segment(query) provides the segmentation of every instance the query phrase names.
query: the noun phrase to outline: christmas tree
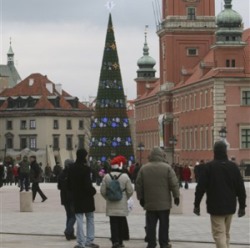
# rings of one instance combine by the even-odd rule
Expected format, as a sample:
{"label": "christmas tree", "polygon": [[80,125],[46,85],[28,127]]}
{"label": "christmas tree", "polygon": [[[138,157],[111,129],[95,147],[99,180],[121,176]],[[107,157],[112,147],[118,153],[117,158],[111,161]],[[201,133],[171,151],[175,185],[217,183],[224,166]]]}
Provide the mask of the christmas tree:
{"label": "christmas tree", "polygon": [[94,162],[99,160],[103,162],[116,156],[121,155],[125,157],[129,163],[134,163],[134,154],[129,121],[127,114],[126,100],[125,98],[121,74],[119,62],[112,21],[111,14],[109,14],[109,18],[107,30],[106,39],[98,88],[98,92],[96,100],[95,113],[91,125],[91,135],[89,157],[90,161]]}

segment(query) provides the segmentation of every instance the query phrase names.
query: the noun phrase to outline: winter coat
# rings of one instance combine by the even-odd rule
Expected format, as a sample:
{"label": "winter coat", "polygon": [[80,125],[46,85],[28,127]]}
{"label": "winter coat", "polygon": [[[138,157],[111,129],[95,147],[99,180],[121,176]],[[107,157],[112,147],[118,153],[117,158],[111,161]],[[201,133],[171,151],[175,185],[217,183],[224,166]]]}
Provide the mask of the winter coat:
{"label": "winter coat", "polygon": [[[219,144],[215,145],[214,152],[215,153],[214,160],[205,164],[203,168],[196,188],[195,197],[195,201],[194,205],[198,208],[203,196],[206,192],[207,198],[206,202],[207,204],[207,212],[212,215],[225,215],[234,214],[236,211],[236,202],[238,198],[240,208],[245,210],[246,200],[246,193],[244,183],[238,167],[234,162],[228,160],[226,153],[223,149],[223,144],[216,142]],[[224,149],[226,149],[225,145]]]}
{"label": "winter coat", "polygon": [[180,194],[179,191],[179,184],[175,173],[169,164],[165,160],[165,153],[159,148],[154,148],[151,153],[149,158],[149,162],[141,167],[136,182],[136,189],[137,197],[140,202],[144,202],[144,209],[150,211],[154,211],[169,210],[172,206],[172,199],[171,192],[174,198],[178,198]]}
{"label": "winter coat", "polygon": [[69,169],[67,168],[65,168],[60,174],[58,178],[58,188],[60,191],[61,204],[63,205],[67,205],[73,202],[73,199],[71,191],[68,188],[68,181]]}
{"label": "winter coat", "polygon": [[86,164],[82,163],[76,163],[69,169],[68,186],[70,191],[72,192],[73,202],[75,209],[75,213],[86,213],[95,211],[94,196],[96,194],[96,190],[95,189],[92,185],[91,178],[91,169]]}
{"label": "winter coat", "polygon": [[41,169],[39,165],[36,161],[33,161],[30,165],[30,176],[31,182],[40,182],[41,180],[42,175],[41,173]]}
{"label": "winter coat", "polygon": [[19,170],[20,174],[29,174],[30,172],[30,163],[27,161],[21,161],[19,164],[20,168],[19,166],[20,169]]}
{"label": "winter coat", "polygon": [[[106,174],[104,178],[103,179],[100,191],[101,191],[101,195],[106,199],[106,215],[109,216],[127,216],[129,212],[128,209],[128,205],[127,200],[131,197],[133,193],[133,189],[131,181],[126,173],[122,173],[122,174],[118,179],[120,183],[121,188],[123,191],[123,198],[119,201],[112,201],[107,200],[106,195],[107,186],[112,179],[111,178],[109,174]],[[116,171],[112,171],[111,174],[112,176],[116,176],[118,177],[121,173],[122,172]]]}
{"label": "winter coat", "polygon": [[191,171],[189,167],[184,167],[182,170],[182,177],[183,181],[190,181],[191,177]]}

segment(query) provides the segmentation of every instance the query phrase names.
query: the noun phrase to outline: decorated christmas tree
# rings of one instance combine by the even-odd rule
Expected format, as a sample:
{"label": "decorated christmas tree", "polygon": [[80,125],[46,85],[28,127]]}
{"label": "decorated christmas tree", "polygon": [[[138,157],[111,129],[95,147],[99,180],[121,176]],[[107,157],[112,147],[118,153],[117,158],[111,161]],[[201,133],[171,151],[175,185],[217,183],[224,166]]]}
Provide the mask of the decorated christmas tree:
{"label": "decorated christmas tree", "polygon": [[126,101],[123,86],[119,62],[113,27],[111,14],[109,14],[109,18],[102,64],[99,82],[98,92],[96,100],[95,113],[91,125],[91,135],[89,157],[90,161],[94,162],[99,160],[103,162],[116,156],[121,155],[125,157],[129,163],[134,163],[134,154],[129,121],[127,114]]}

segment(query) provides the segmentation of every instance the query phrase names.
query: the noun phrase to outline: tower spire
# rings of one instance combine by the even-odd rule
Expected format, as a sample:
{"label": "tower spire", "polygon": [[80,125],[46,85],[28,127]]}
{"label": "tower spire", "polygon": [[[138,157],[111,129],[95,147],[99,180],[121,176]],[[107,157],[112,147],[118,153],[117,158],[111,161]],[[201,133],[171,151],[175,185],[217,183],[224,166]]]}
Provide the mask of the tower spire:
{"label": "tower spire", "polygon": [[12,47],[12,41],[10,36],[10,44],[9,49],[7,55],[7,64],[10,65],[14,65],[14,53]]}

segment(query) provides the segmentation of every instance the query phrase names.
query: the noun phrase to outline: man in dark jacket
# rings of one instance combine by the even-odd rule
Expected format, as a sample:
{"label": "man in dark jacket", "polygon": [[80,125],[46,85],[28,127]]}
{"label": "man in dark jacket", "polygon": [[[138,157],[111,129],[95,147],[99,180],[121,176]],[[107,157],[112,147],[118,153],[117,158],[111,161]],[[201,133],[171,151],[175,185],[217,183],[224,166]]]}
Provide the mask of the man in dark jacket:
{"label": "man in dark jacket", "polygon": [[[74,248],[90,247],[94,248],[98,248],[100,246],[93,243],[95,237],[94,232],[94,210],[95,212],[94,196],[96,192],[95,188],[92,186],[91,177],[91,170],[87,163],[87,151],[84,149],[79,149],[76,154],[77,158],[74,165],[70,168],[69,173],[68,184],[69,188],[72,192],[74,206],[75,210],[75,214],[77,223],[77,244]],[[85,241],[85,238],[83,228],[83,213],[86,217],[87,227],[87,236]]]}
{"label": "man in dark jacket", "polygon": [[246,199],[246,193],[244,183],[239,170],[235,163],[228,160],[226,143],[222,141],[217,141],[214,146],[214,160],[205,164],[197,185],[195,194],[194,211],[195,215],[200,215],[200,203],[205,192],[207,196],[207,211],[211,217],[212,234],[218,248],[229,248],[230,234],[230,227],[233,215],[236,211],[236,205],[237,197],[239,204],[238,217],[241,217],[245,215]]}
{"label": "man in dark jacket", "polygon": [[69,171],[70,167],[74,164],[74,161],[70,159],[66,159],[64,163],[64,165],[65,165],[63,170],[60,174],[58,178],[58,188],[60,191],[61,204],[64,206],[66,213],[66,228],[64,232],[66,239],[69,240],[76,239],[75,235],[74,234],[74,225],[76,221],[74,208],[72,194],[70,190],[69,192],[68,185],[68,179]]}
{"label": "man in dark jacket", "polygon": [[22,158],[24,159],[19,163],[19,168],[20,184],[20,191],[21,193],[24,189],[24,187],[26,191],[28,191],[30,186],[30,164],[28,160],[28,157],[26,155]]}
{"label": "man in dark jacket", "polygon": [[172,206],[172,196],[173,194],[175,204],[179,206],[179,198],[180,194],[179,189],[179,184],[175,173],[171,167],[166,161],[165,157],[166,155],[160,147],[155,147],[157,148],[153,148],[149,157],[149,162],[141,167],[139,171],[138,176],[136,182],[136,189],[137,197],[140,202],[143,206],[146,211],[146,232],[148,245],[147,248],[154,248],[157,246],[156,239],[156,226],[159,219],[159,238],[160,248],[169,248],[172,246],[169,242],[169,218],[170,210]]}
{"label": "man in dark jacket", "polygon": [[37,193],[41,196],[43,202],[47,200],[47,198],[44,194],[40,188],[39,183],[41,180],[41,172],[40,167],[36,160],[36,156],[30,156],[30,173],[32,184],[33,201],[34,201]]}

